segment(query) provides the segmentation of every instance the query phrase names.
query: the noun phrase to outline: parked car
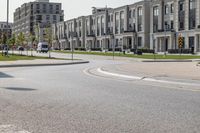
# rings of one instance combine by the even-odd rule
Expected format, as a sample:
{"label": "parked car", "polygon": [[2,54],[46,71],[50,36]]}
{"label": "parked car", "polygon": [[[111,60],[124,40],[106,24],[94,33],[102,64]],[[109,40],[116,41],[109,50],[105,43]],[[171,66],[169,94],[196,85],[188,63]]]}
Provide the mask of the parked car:
{"label": "parked car", "polygon": [[47,53],[49,51],[48,44],[47,42],[40,42],[39,44],[38,42],[37,51],[37,52],[42,53],[40,52],[44,53]]}
{"label": "parked car", "polygon": [[20,46],[16,49],[19,51],[24,51],[24,48],[21,46]]}

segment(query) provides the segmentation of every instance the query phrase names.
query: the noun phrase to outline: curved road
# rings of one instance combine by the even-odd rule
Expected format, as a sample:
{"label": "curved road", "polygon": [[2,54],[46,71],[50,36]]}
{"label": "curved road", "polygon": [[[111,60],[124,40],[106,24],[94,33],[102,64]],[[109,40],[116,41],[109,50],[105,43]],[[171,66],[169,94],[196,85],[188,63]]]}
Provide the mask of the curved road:
{"label": "curved road", "polygon": [[0,70],[0,132],[2,133],[10,131],[15,132],[20,131],[26,133],[30,132],[33,133],[198,133],[200,130],[200,91],[194,91],[191,86],[172,85],[148,82],[140,80],[130,80],[118,78],[97,73],[94,69],[103,66],[122,64],[126,62],[100,59],[98,60],[93,60],[88,64],[68,66],[44,67],[12,68]]}

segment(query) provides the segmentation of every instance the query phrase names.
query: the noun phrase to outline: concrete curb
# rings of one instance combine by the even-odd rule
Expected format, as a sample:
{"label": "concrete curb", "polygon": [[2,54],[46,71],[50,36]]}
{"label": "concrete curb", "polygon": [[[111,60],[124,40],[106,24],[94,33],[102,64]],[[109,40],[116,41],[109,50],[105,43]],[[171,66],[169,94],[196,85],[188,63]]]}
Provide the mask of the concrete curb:
{"label": "concrete curb", "polygon": [[183,85],[196,86],[200,86],[200,84],[198,83],[191,83],[182,81],[178,81],[159,79],[150,78],[143,76],[145,77],[134,76],[121,74],[115,73],[110,72],[102,70],[102,68],[98,68],[97,71],[103,74],[112,76],[116,77],[127,78],[125,79],[140,80],[152,82],[164,83],[168,84]]}
{"label": "concrete curb", "polygon": [[143,60],[140,62],[195,62],[197,61],[191,60]]}
{"label": "concrete curb", "polygon": [[33,64],[20,64],[6,65],[0,65],[0,68],[4,68],[19,67],[30,67],[45,66],[56,66],[69,65],[84,64],[89,63],[89,61],[79,61],[77,62],[60,63],[51,63],[53,64],[47,63]]}

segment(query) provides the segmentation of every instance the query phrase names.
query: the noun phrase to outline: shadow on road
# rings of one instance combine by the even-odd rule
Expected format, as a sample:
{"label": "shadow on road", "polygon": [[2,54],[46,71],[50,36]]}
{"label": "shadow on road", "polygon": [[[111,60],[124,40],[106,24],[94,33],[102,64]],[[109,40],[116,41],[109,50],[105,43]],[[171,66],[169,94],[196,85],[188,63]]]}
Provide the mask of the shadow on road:
{"label": "shadow on road", "polygon": [[13,78],[13,76],[11,76],[2,72],[0,72],[0,78]]}
{"label": "shadow on road", "polygon": [[28,88],[14,87],[7,87],[3,89],[18,91],[36,91],[37,89]]}

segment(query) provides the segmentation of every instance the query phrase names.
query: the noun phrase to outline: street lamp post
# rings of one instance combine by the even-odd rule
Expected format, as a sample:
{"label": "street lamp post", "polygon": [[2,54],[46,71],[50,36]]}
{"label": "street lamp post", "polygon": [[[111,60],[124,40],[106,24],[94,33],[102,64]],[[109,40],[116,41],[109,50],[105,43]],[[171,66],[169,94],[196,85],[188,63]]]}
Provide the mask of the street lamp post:
{"label": "street lamp post", "polygon": [[73,62],[74,58],[74,49],[73,44],[74,46],[73,42],[75,42],[73,40],[74,36],[74,32],[71,32],[71,36],[72,40],[71,45],[71,58]]}
{"label": "street lamp post", "polygon": [[[8,31],[8,27],[9,23],[8,25],[9,21],[9,0],[7,0],[7,23],[6,36],[6,40],[8,40],[9,36],[8,38],[9,34]],[[8,43],[7,46],[6,52],[8,55]]]}
{"label": "street lamp post", "polygon": [[6,35],[7,33],[7,40],[8,38],[8,29],[9,17],[9,0],[7,0],[7,28],[6,33],[7,31]]}
{"label": "street lamp post", "polygon": [[76,36],[77,38],[76,32],[71,32],[70,34],[72,39],[71,48],[71,54],[72,58],[71,58],[73,62],[74,58],[74,42],[73,44],[74,41],[73,40]]}
{"label": "street lamp post", "polygon": [[155,46],[154,39],[155,41],[154,37],[154,33],[152,33],[152,38],[153,48],[154,60],[155,61],[156,60],[155,51]]}
{"label": "street lamp post", "polygon": [[138,40],[137,33],[138,32],[135,32],[135,54],[139,54],[138,53],[137,47],[138,45],[137,38]]}
{"label": "street lamp post", "polygon": [[166,58],[167,47],[168,43],[167,45],[167,38],[166,34],[167,30],[169,27],[168,23],[167,25],[166,23],[164,28],[165,34],[165,40],[164,38],[165,44],[164,42],[165,46],[164,49],[165,47],[164,52],[165,50],[164,54]]}
{"label": "street lamp post", "polygon": [[115,53],[115,49],[114,36],[113,34],[109,35],[111,36],[112,47],[113,57],[113,61],[114,59]]}

